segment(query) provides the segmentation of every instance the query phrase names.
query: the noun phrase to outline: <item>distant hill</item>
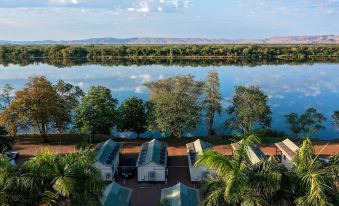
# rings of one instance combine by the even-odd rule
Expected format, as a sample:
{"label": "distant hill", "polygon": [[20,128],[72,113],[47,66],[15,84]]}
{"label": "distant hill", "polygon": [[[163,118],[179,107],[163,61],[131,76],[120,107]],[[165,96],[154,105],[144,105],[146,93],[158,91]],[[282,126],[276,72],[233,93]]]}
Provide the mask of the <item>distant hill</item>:
{"label": "distant hill", "polygon": [[118,44],[339,44],[339,35],[318,35],[316,36],[278,36],[265,39],[237,39],[233,40],[220,38],[222,39],[196,38],[153,38],[149,37],[135,38],[124,38],[122,39],[109,37],[101,38],[94,38],[78,40],[64,40],[56,41],[52,40],[30,41],[12,41],[0,40],[0,45],[8,44],[27,45],[35,45],[58,44]]}
{"label": "distant hill", "polygon": [[282,37],[276,36],[278,37],[272,37],[265,40],[265,43],[268,44],[319,44],[323,43],[330,44],[338,44],[339,42],[339,35],[321,35],[319,36],[288,36]]}

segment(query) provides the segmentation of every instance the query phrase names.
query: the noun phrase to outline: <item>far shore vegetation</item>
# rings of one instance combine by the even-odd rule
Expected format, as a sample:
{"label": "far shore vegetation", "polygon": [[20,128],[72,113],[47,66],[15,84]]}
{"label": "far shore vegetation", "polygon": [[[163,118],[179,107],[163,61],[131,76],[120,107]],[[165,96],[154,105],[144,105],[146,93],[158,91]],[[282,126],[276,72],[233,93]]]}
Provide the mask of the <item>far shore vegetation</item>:
{"label": "far shore vegetation", "polygon": [[292,64],[315,63],[338,63],[339,51],[339,45],[333,44],[327,45],[29,45],[25,46],[21,45],[4,45],[0,46],[0,64],[5,65],[12,64],[27,65],[33,63],[45,63],[59,67],[64,67],[87,64],[97,64],[110,66],[117,65],[151,65],[155,64],[168,65],[193,66],[219,66],[223,65],[252,66],[270,64]]}

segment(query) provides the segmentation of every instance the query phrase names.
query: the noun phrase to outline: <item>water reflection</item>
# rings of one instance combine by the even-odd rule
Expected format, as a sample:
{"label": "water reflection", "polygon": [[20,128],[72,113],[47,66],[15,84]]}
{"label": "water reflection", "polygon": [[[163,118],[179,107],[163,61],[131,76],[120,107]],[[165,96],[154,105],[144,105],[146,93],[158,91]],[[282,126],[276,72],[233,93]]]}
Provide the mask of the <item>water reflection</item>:
{"label": "water reflection", "polygon": [[[339,133],[331,124],[331,115],[333,111],[339,109],[339,64],[321,64],[307,65],[303,64],[298,66],[284,65],[266,65],[254,67],[220,66],[214,68],[218,71],[221,82],[224,108],[228,106],[233,92],[236,85],[259,85],[270,97],[269,101],[273,111],[273,118],[272,127],[281,130],[286,130],[283,115],[292,112],[302,112],[309,107],[314,107],[321,112],[325,114],[328,119],[326,126],[326,130],[319,132],[317,136],[323,138],[330,138],[339,137]],[[204,67],[200,67],[163,66],[159,65],[145,66],[110,66],[90,65],[74,66],[70,68],[59,68],[46,64],[36,64],[23,67],[16,65],[0,66],[0,87],[2,87],[7,83],[11,84],[15,89],[21,88],[25,83],[28,77],[34,75],[44,75],[49,79],[54,82],[60,79],[71,83],[77,85],[86,90],[92,85],[102,85],[108,87],[113,91],[113,95],[121,101],[127,97],[134,95],[143,98],[147,98],[148,90],[142,85],[147,81],[157,80],[174,76],[180,74],[193,74],[197,80],[204,80],[212,66]],[[204,134],[206,131],[206,127],[202,126],[191,135]],[[225,113],[218,121],[217,126],[221,131],[225,116]]]}

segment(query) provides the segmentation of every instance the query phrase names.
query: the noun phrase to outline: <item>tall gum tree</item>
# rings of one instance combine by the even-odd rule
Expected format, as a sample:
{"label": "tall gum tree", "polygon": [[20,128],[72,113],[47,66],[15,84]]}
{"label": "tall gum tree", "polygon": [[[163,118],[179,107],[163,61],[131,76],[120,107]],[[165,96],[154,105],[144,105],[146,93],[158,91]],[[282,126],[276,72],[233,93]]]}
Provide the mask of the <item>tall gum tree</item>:
{"label": "tall gum tree", "polygon": [[58,109],[57,103],[59,97],[51,82],[47,80],[47,78],[43,76],[34,76],[30,77],[23,89],[17,91],[14,98],[10,104],[5,110],[4,113],[10,115],[7,117],[11,117],[15,116],[16,121],[20,122],[22,127],[26,127],[30,126],[37,129],[43,138],[44,142],[48,142],[47,136],[49,128]]}
{"label": "tall gum tree", "polygon": [[269,127],[272,119],[271,115],[272,113],[269,105],[268,104],[268,96],[257,86],[235,86],[235,93],[232,100],[232,105],[228,108],[228,112],[229,118],[226,123],[228,127],[243,130],[244,134],[251,130],[265,127]]}
{"label": "tall gum tree", "polygon": [[197,127],[200,120],[201,108],[201,102],[199,102],[199,98],[202,93],[203,86],[203,82],[195,81],[193,75],[183,75],[157,81],[151,82],[145,84],[150,90],[150,100],[154,105],[154,109],[153,114],[156,128],[163,132],[168,132],[177,137],[182,137],[185,132],[194,130]]}
{"label": "tall gum tree", "polygon": [[105,134],[110,133],[112,128],[116,125],[117,113],[117,108],[118,100],[112,97],[111,91],[107,88],[102,86],[92,86],[83,98],[81,103],[79,105],[76,110],[77,114],[76,117],[76,121],[82,132],[90,134],[90,142],[93,142],[94,134]]}
{"label": "tall gum tree", "polygon": [[222,107],[221,106],[221,102],[220,85],[219,81],[218,74],[215,70],[210,70],[212,71],[209,71],[207,79],[205,80],[204,89],[204,98],[202,102],[205,113],[205,117],[207,122],[208,128],[208,136],[210,136],[213,132],[213,126],[215,115],[216,114],[221,114]]}

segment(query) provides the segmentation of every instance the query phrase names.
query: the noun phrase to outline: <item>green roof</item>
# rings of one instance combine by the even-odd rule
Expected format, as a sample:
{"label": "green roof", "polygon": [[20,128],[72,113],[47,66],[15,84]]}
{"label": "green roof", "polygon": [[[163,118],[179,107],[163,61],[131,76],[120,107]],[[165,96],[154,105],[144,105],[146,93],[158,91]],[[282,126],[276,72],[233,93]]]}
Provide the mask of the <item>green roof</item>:
{"label": "green roof", "polygon": [[102,206],[128,206],[130,201],[132,190],[129,188],[122,186],[115,182],[113,182],[107,186],[104,191],[103,196],[100,201]]}
{"label": "green roof", "polygon": [[141,151],[140,151],[137,163],[137,166],[142,166],[152,162],[157,163],[155,164],[166,166],[167,164],[167,144],[166,144],[155,139],[152,140],[152,141],[142,144]]}
{"label": "green roof", "polygon": [[97,159],[100,163],[108,165],[113,165],[115,159],[120,150],[120,143],[118,143],[110,139],[103,144],[98,152]]}
{"label": "green roof", "polygon": [[199,205],[200,199],[198,190],[180,183],[168,188],[162,189],[161,196],[161,201],[165,201],[167,202],[169,206],[195,206]]}

